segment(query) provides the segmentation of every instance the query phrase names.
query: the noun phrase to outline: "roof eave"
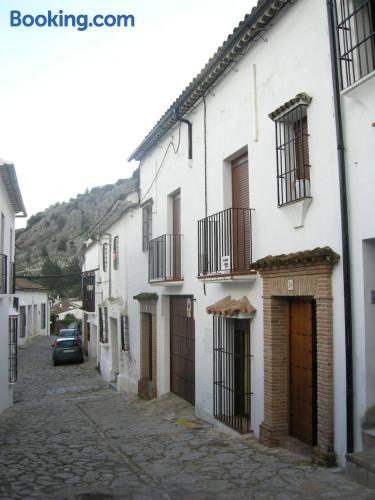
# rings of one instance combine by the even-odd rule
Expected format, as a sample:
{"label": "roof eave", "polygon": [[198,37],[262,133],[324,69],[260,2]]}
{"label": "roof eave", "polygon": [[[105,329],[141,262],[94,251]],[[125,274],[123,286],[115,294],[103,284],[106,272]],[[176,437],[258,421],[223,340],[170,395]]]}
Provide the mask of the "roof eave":
{"label": "roof eave", "polygon": [[0,176],[2,179],[4,186],[9,198],[9,201],[13,209],[14,215],[18,218],[23,217],[27,217],[27,213],[20,190],[14,164],[7,162],[3,160],[0,160]]}
{"label": "roof eave", "polygon": [[290,3],[289,0],[260,0],[257,5],[247,17],[239,25],[218,50],[208,63],[170,107],[138,147],[133,152],[128,158],[129,163],[131,160],[141,161],[144,157],[165,135],[169,129],[175,125],[178,121],[176,109],[180,117],[186,115],[205,93],[223,74],[236,56],[238,56],[258,34],[261,29],[265,28],[268,24],[286,4]]}

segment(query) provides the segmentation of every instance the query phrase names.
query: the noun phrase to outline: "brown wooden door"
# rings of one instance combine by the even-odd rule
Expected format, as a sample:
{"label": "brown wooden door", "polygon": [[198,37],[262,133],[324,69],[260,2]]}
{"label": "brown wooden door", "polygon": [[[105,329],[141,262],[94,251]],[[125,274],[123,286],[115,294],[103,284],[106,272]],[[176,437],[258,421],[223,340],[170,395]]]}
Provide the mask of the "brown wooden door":
{"label": "brown wooden door", "polygon": [[315,381],[314,354],[313,310],[313,306],[312,302],[290,302],[290,396],[289,400],[290,404],[290,426],[289,431],[292,436],[310,445],[314,445],[316,440],[316,420],[315,416],[316,410]]}
{"label": "brown wooden door", "polygon": [[232,218],[232,232],[233,246],[232,267],[233,271],[244,271],[250,268],[250,219],[249,204],[249,187],[248,164],[248,155],[245,154],[232,162],[232,207],[233,211]]}
{"label": "brown wooden door", "polygon": [[171,377],[170,381],[171,391],[184,399],[194,405],[195,403],[195,324],[192,298],[174,296],[170,298],[170,357],[171,365],[170,369]]}
{"label": "brown wooden door", "polygon": [[147,330],[148,358],[148,380],[151,381],[153,380],[153,347],[152,326],[152,315],[147,313],[145,315],[147,323]]}
{"label": "brown wooden door", "polygon": [[177,278],[181,277],[181,235],[181,199],[180,192],[179,192],[173,196],[173,232],[171,244],[172,244],[172,255],[173,263],[172,267],[173,273],[173,277]]}

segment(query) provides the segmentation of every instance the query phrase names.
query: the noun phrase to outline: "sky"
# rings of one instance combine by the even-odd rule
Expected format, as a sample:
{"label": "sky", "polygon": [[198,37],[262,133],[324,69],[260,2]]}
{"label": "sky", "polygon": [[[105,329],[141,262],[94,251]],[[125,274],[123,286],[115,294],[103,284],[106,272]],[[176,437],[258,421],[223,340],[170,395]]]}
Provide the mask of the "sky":
{"label": "sky", "polygon": [[[15,164],[19,183],[29,217],[57,202],[65,201],[93,187],[110,183],[129,176],[137,166],[136,162],[128,163],[127,158],[172,103],[254,5],[254,0],[0,0],[0,157]],[[126,14],[135,16],[135,26],[126,28],[93,28],[80,32],[76,28],[32,27],[10,27],[10,13],[11,9],[35,16],[51,10],[56,15],[61,9],[64,14]],[[19,219],[18,227],[25,225],[25,220]]]}

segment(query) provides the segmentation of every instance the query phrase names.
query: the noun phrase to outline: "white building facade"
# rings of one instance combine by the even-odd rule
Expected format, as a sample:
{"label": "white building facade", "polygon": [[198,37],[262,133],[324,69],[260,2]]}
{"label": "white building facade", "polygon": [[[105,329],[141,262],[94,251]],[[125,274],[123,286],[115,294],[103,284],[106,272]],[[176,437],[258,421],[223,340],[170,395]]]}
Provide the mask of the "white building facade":
{"label": "white building facade", "polygon": [[17,377],[17,346],[18,312],[16,308],[15,297],[15,245],[15,217],[26,217],[26,212],[18,184],[15,168],[13,164],[0,160],[0,249],[1,271],[0,306],[0,413],[13,403],[13,390]]}
{"label": "white building facade", "polygon": [[84,347],[89,357],[95,357],[102,376],[108,383],[113,383],[118,390],[137,390],[137,374],[133,372],[136,362],[133,358],[136,354],[136,342],[131,352],[129,347],[128,286],[129,281],[132,277],[132,267],[135,260],[132,254],[137,252],[137,238],[140,238],[138,228],[138,218],[140,213],[138,209],[138,190],[129,192],[125,200],[118,201],[109,213],[105,215],[91,231],[91,240],[84,253],[83,278],[83,309],[84,313],[83,326]]}
{"label": "white building facade", "polygon": [[338,14],[332,21],[332,29],[337,36],[333,50],[337,52],[336,83],[338,110],[337,116],[341,119],[342,135],[340,139],[343,152],[341,160],[346,173],[348,197],[348,229],[350,245],[350,266],[352,317],[352,330],[348,340],[352,347],[350,357],[349,372],[352,372],[353,381],[348,388],[353,408],[354,449],[359,450],[366,446],[368,438],[367,431],[373,432],[375,425],[375,370],[373,361],[375,349],[375,222],[372,216],[372,201],[375,197],[375,175],[374,171],[375,135],[375,2],[371,0],[360,2],[337,0]]}
{"label": "white building facade", "polygon": [[[348,446],[348,422],[347,365],[347,304],[344,298],[345,253],[343,249],[342,183],[338,150],[337,106],[332,63],[336,59],[330,47],[330,26],[326,2],[264,0],[249,14],[163,116],[129,159],[140,161],[139,203],[99,233],[95,245],[99,260],[98,282],[95,322],[104,335],[98,335],[98,357],[104,379],[117,382],[117,389],[132,390],[149,399],[171,391],[195,405],[196,415],[240,432],[251,432],[268,446],[279,446],[291,436],[312,447],[313,460],[321,464],[343,463]],[[363,91],[362,99],[350,97],[342,109],[347,122],[356,113],[356,120],[347,125],[348,161],[362,165],[361,176],[349,173],[351,235],[353,242],[352,266],[362,271],[353,279],[353,305],[360,304],[354,315],[355,448],[361,448],[361,423],[367,409],[373,405],[371,359],[373,321],[370,303],[373,269],[371,225],[366,224],[367,197],[361,195],[361,189],[372,190],[367,143],[372,141],[373,85],[368,77],[363,84],[343,93],[342,99]],[[125,270],[116,274],[105,254],[111,255],[116,236],[124,246]],[[358,119],[366,128],[362,144],[355,132]],[[121,353],[121,341],[124,330],[129,341],[127,355]],[[352,229],[355,210],[362,222]],[[122,327],[122,316],[127,317],[127,327]],[[366,262],[370,272],[362,272]]]}
{"label": "white building facade", "polygon": [[50,336],[50,304],[48,294],[48,290],[42,286],[23,278],[16,278],[16,296],[18,300],[18,311],[19,315],[18,326],[18,345],[22,347],[31,337],[39,335]]}

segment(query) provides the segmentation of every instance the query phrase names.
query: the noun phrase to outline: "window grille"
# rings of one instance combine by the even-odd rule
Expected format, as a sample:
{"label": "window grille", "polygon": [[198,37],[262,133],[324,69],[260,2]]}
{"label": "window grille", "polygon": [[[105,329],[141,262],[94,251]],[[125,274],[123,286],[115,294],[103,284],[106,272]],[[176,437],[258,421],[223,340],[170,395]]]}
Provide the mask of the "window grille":
{"label": "window grille", "polygon": [[41,305],[41,329],[45,329],[46,327],[46,305],[47,304],[43,303]]}
{"label": "window grille", "polygon": [[121,346],[123,351],[128,351],[130,350],[129,345],[129,319],[127,315],[121,315],[121,324],[120,322],[121,330]]}
{"label": "window grille", "polygon": [[7,292],[8,269],[8,260],[7,255],[3,254],[0,254],[1,270],[0,294],[6,294]]}
{"label": "window grille", "polygon": [[120,237],[116,236],[113,241],[113,267],[116,271],[119,267],[119,238]]}
{"label": "window grille", "polygon": [[302,104],[294,108],[275,120],[276,132],[277,176],[278,196],[278,205],[280,206],[311,196],[310,191],[310,166],[308,140],[309,138],[306,105]]}
{"label": "window grille", "polygon": [[25,306],[20,306],[19,317],[19,334],[21,338],[24,338],[26,335],[26,313]]}
{"label": "window grille", "polygon": [[142,212],[142,247],[143,251],[147,251],[148,249],[148,245],[152,238],[152,205],[153,204],[149,203],[147,205],[143,207]]}
{"label": "window grille", "polygon": [[95,312],[95,273],[85,274],[82,277],[82,297],[83,303],[82,307],[84,311],[91,312]]}
{"label": "window grille", "polygon": [[11,294],[15,294],[16,286],[16,269],[15,264],[14,262],[10,262],[9,265],[9,293]]}
{"label": "window grille", "polygon": [[108,312],[107,308],[100,307],[99,310],[99,334],[100,342],[103,343],[108,343]]}
{"label": "window grille", "polygon": [[375,0],[336,0],[337,18],[337,34],[339,49],[339,56],[341,75],[341,82],[342,88],[348,87],[375,70]]}
{"label": "window grille", "polygon": [[108,268],[108,243],[104,243],[102,248],[103,266],[103,271],[106,272]]}
{"label": "window grille", "polygon": [[9,317],[9,351],[8,357],[9,361],[8,366],[8,375],[9,383],[15,383],[17,379],[17,335],[18,319],[14,317]]}
{"label": "window grille", "polygon": [[213,376],[214,384],[214,417],[241,433],[251,432],[251,365],[250,342],[250,320],[236,319],[214,316],[213,321],[213,362],[214,372]]}

